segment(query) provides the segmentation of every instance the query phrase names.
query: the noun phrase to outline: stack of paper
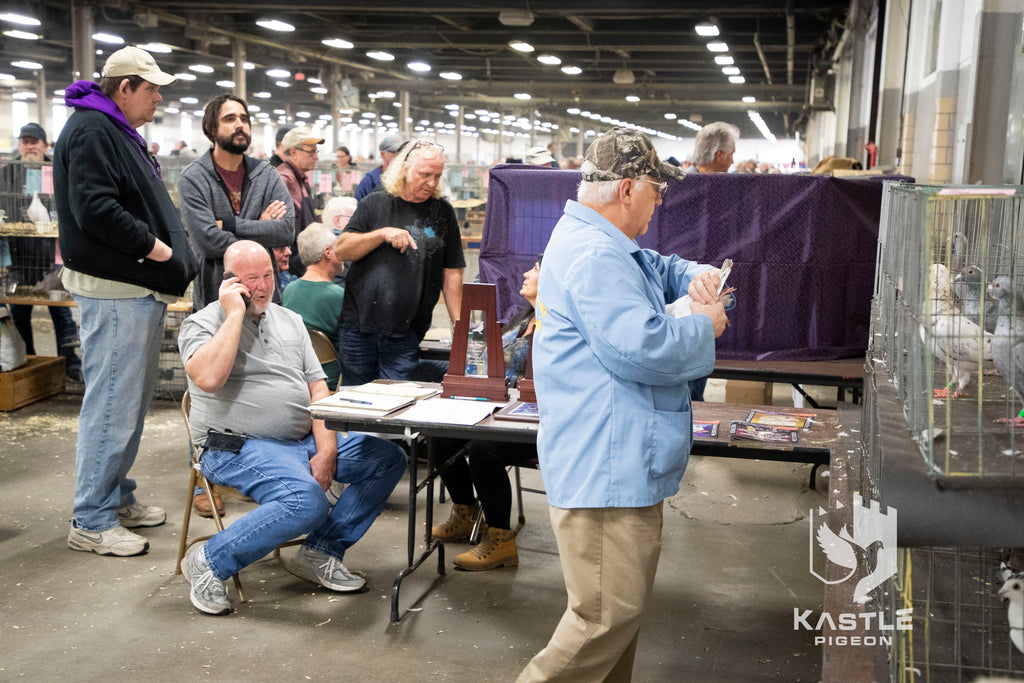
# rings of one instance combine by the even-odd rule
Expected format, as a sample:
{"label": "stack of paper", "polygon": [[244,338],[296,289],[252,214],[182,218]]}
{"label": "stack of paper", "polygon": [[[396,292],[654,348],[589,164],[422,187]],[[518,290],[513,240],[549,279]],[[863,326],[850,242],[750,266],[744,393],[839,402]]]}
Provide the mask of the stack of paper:
{"label": "stack of paper", "polygon": [[395,384],[371,383],[353,387],[347,387],[332,395],[314,403],[312,407],[321,410],[353,415],[382,416],[409,405],[417,400],[437,394],[439,389],[410,382],[394,383]]}

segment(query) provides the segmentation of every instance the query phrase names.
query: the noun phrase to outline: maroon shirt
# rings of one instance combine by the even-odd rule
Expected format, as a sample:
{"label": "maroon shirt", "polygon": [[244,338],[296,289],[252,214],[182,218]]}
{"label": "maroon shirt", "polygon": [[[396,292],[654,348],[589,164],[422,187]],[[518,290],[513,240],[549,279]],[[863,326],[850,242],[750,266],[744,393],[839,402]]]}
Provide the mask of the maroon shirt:
{"label": "maroon shirt", "polygon": [[241,206],[242,190],[245,174],[245,163],[240,164],[237,170],[230,171],[220,167],[214,160],[213,165],[227,187],[229,192],[229,196],[233,211],[236,216],[239,214]]}

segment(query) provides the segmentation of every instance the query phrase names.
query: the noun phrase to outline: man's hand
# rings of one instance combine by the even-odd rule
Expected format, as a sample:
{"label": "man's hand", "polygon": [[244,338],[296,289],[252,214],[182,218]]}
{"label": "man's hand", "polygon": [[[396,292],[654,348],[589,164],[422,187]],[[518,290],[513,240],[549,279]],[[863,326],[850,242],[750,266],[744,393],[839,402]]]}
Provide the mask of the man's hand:
{"label": "man's hand", "polygon": [[231,277],[222,281],[219,288],[219,295],[218,300],[226,315],[239,314],[244,315],[246,309],[246,305],[243,296],[249,296],[250,293],[247,287],[243,285],[238,277]]}
{"label": "man's hand", "polygon": [[709,305],[713,304],[719,300],[718,289],[721,283],[720,269],[712,269],[712,270],[701,273],[694,278],[690,283],[687,292],[693,301],[698,304]]}
{"label": "man's hand", "polygon": [[703,313],[709,317],[713,323],[715,339],[720,337],[728,324],[728,320],[722,303],[715,299],[714,303],[710,305],[699,304],[695,302],[690,303],[692,314]]}
{"label": "man's hand", "polygon": [[274,200],[267,206],[261,214],[259,220],[271,220],[283,218],[286,213],[286,207],[283,201],[279,200]]}
{"label": "man's hand", "polygon": [[418,249],[414,239],[410,233],[401,229],[390,227],[386,227],[380,229],[384,242],[404,254],[407,248],[411,247],[414,251]]}
{"label": "man's hand", "polygon": [[314,478],[325,492],[330,489],[336,471],[337,461],[335,453],[318,453],[309,460],[311,473]]}
{"label": "man's hand", "polygon": [[157,238],[152,249],[145,258],[151,260],[158,262],[164,262],[169,261],[173,254],[172,250],[168,245]]}

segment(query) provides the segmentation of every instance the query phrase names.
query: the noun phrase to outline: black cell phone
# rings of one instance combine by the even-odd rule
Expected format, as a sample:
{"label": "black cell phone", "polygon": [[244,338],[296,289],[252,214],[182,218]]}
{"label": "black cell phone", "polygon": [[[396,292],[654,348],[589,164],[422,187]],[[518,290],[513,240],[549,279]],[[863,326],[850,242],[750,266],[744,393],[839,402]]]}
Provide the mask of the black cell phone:
{"label": "black cell phone", "polygon": [[[247,310],[251,304],[251,298],[245,294],[241,294],[244,304]],[[224,274],[224,279],[227,279],[235,277],[232,271],[226,271]]]}

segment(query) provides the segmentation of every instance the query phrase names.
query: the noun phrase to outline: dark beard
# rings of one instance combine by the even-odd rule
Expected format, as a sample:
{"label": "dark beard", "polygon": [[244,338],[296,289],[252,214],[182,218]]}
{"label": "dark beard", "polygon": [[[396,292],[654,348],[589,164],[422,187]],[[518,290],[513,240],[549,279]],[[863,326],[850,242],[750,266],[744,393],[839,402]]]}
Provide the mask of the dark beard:
{"label": "dark beard", "polygon": [[217,146],[229,153],[239,155],[245,153],[249,147],[251,142],[251,135],[241,132],[245,139],[245,144],[241,145],[234,142],[234,138],[239,134],[233,134],[228,137],[217,137]]}

